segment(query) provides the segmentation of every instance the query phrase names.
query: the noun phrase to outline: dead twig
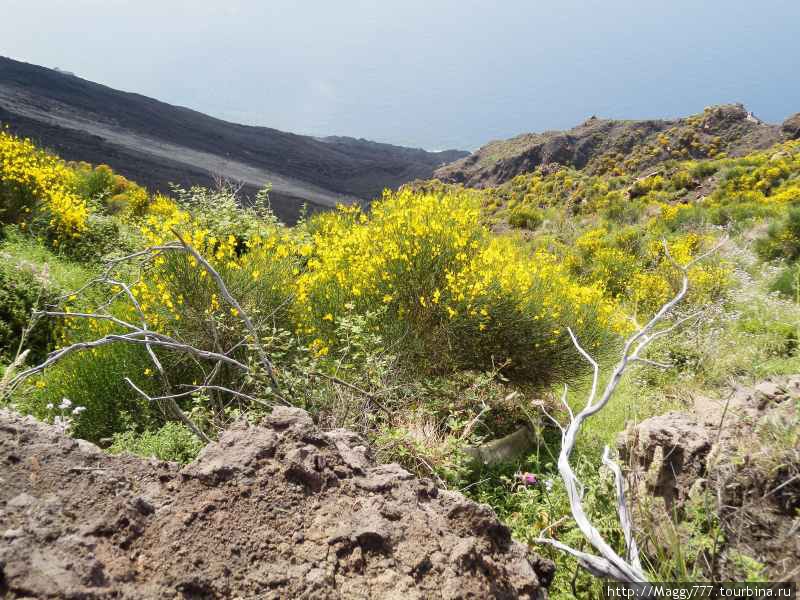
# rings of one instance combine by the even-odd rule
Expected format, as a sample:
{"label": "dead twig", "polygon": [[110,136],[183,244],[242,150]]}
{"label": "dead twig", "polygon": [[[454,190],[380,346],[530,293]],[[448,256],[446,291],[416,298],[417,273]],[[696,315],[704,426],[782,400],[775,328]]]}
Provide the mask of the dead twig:
{"label": "dead twig", "polygon": [[[626,540],[627,558],[620,556],[608,543],[590,520],[583,505],[583,493],[579,482],[570,462],[578,434],[585,421],[605,408],[616,389],[629,364],[637,362],[659,364],[644,358],[642,354],[653,341],[667,335],[682,324],[698,316],[696,313],[678,320],[669,327],[662,329],[656,329],[662,322],[686,296],[689,286],[689,271],[692,266],[718,250],[727,240],[727,235],[709,251],[697,257],[685,265],[680,265],[673,260],[665,241],[664,246],[666,256],[682,274],[680,289],[673,298],[666,302],[646,324],[638,328],[624,343],[621,358],[614,368],[602,394],[598,397],[600,367],[597,361],[582,347],[571,329],[568,330],[575,347],[593,368],[592,386],[583,409],[577,415],[568,410],[571,419],[565,428],[546,413],[548,417],[556,423],[562,433],[562,444],[558,459],[558,469],[567,490],[572,515],[584,537],[598,553],[597,555],[577,550],[555,539],[539,537],[536,541],[556,548],[575,557],[584,568],[596,576],[628,583],[646,583],[647,578],[642,567],[633,531],[633,523],[627,507],[621,468],[610,458],[610,449],[606,447],[603,456],[603,463],[610,468],[615,477],[618,515]],[[566,391],[561,401],[566,404]]]}

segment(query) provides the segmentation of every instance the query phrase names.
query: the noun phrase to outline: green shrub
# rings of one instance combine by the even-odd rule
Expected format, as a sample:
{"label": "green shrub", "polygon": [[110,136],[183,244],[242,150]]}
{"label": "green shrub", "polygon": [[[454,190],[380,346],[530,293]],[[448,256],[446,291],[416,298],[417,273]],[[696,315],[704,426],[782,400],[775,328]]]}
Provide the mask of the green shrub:
{"label": "green shrub", "polygon": [[619,192],[612,192],[607,195],[607,206],[603,212],[603,216],[610,221],[621,224],[633,224],[638,222],[644,210],[644,203],[637,199],[628,198]]}
{"label": "green shrub", "polygon": [[775,208],[767,205],[760,201],[743,198],[727,198],[725,203],[710,206],[707,211],[709,222],[715,225],[726,227],[730,227],[732,231],[741,231],[743,226],[763,218],[775,217]]}
{"label": "green shrub", "polygon": [[800,305],[800,265],[794,265],[784,267],[770,285],[770,291],[777,292],[786,297],[793,300]]}
{"label": "green shrub", "polygon": [[532,231],[538,228],[543,223],[543,215],[541,210],[537,208],[528,206],[514,208],[510,213],[508,219],[510,225],[514,227],[527,229]]}
{"label": "green shrub", "polygon": [[128,376],[140,387],[155,395],[159,389],[154,377],[150,376],[152,364],[143,347],[124,344],[115,344],[73,354],[47,370],[42,377],[35,380],[21,392],[15,403],[18,410],[44,420],[51,418],[51,410],[48,406],[57,406],[66,397],[75,406],[85,407],[85,411],[74,419],[73,435],[96,443],[117,433],[134,427],[143,429],[164,423],[164,416],[158,407],[145,401],[123,379]]}
{"label": "green shrub", "polygon": [[168,422],[158,429],[153,431],[146,430],[140,433],[130,430],[120,433],[115,433],[109,451],[114,454],[128,453],[144,457],[156,457],[157,459],[182,463],[187,463],[193,460],[202,448],[202,442],[185,426],[176,422]]}
{"label": "green shrub", "polygon": [[781,222],[772,224],[767,231],[767,235],[756,242],[756,250],[763,259],[770,260],[781,258],[791,261],[797,260],[800,256],[800,207],[791,207]]}
{"label": "green shrub", "polygon": [[697,179],[703,179],[717,172],[720,166],[714,161],[700,161],[691,165],[690,172],[691,177]]}
{"label": "green shrub", "polygon": [[56,247],[64,255],[76,261],[96,262],[105,256],[117,252],[125,253],[133,249],[123,240],[120,223],[110,216],[99,214],[91,214],[87,220],[87,229],[78,237],[62,240]]}
{"label": "green shrub", "polygon": [[112,169],[108,165],[102,164],[93,168],[87,163],[80,163],[75,167],[77,191],[84,197],[88,199],[98,200],[108,195],[114,184],[114,174]]}
{"label": "green shrub", "polygon": [[[39,271],[36,265],[31,265],[0,254],[0,360],[8,360],[13,358],[19,348],[22,334],[30,324],[33,310],[43,308],[46,304],[54,302],[57,294],[54,288],[47,282],[45,270]],[[41,361],[54,344],[54,331],[52,323],[40,318],[27,333],[23,349],[30,349],[30,361]]]}
{"label": "green shrub", "polygon": [[641,196],[645,196],[653,192],[664,190],[668,185],[668,181],[662,175],[653,175],[636,180],[631,187],[629,192],[630,198],[636,198]]}
{"label": "green shrub", "polygon": [[670,179],[670,185],[674,190],[679,191],[690,189],[694,186],[694,181],[691,173],[684,170],[679,170],[674,173]]}

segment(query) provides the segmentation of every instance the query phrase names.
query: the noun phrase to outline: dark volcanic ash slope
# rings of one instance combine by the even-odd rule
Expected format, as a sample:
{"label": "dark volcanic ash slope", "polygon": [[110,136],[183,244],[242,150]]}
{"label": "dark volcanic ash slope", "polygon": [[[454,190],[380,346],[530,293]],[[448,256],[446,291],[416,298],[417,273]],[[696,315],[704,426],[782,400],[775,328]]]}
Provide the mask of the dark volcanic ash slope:
{"label": "dark volcanic ash slope", "polygon": [[277,408],[259,428],[242,424],[224,433],[218,443],[207,446],[195,462],[180,470],[177,465],[125,456],[108,456],[91,444],[66,437],[53,428],[4,410],[0,415],[0,598],[146,599],[181,598],[339,599],[344,598],[545,599],[554,566],[511,540],[510,534],[488,507],[467,500],[460,494],[438,490],[431,482],[416,479],[396,465],[376,465],[362,439],[344,430],[323,433],[315,427],[307,413],[298,409]]}
{"label": "dark volcanic ash slope", "polygon": [[636,174],[655,168],[660,163],[669,159],[708,158],[724,153],[737,156],[768,147],[792,136],[797,127],[788,120],[784,127],[764,123],[753,116],[739,103],[708,108],[701,114],[675,120],[608,120],[593,117],[571,130],[524,134],[508,140],[490,142],[469,156],[436,170],[433,177],[449,183],[461,183],[471,187],[487,187],[502,184],[521,174],[534,171],[537,167],[555,163],[586,170],[592,173],[606,173],[618,168]]}
{"label": "dark volcanic ash slope", "polygon": [[124,175],[153,189],[168,191],[168,182],[209,184],[217,174],[242,182],[251,190],[272,182],[274,204],[281,215],[291,220],[303,200],[318,206],[331,206],[337,202],[372,199],[387,187],[396,187],[410,180],[430,177],[435,168],[468,154],[458,151],[431,152],[342,137],[318,138],[293,134],[269,128],[240,125],[220,120],[186,108],[170,105],[138,94],[123,92],[58,71],[0,57],[0,122],[10,125],[13,130],[51,148],[67,159],[109,164]]}

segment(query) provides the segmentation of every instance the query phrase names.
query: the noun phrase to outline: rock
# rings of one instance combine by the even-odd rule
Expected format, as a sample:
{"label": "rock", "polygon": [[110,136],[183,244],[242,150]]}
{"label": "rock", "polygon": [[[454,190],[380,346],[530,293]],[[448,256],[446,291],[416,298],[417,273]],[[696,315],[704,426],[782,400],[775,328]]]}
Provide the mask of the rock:
{"label": "rock", "polygon": [[517,459],[528,452],[534,447],[535,439],[532,431],[527,427],[523,426],[507,436],[491,441],[475,447],[465,447],[464,451],[472,460],[484,465],[494,466]]}
{"label": "rock", "polygon": [[[616,120],[592,118],[567,131],[550,131],[523,134],[510,139],[490,142],[467,157],[439,167],[434,173],[434,178],[444,182],[480,188],[501,185],[513,180],[516,176],[541,169],[543,174],[553,172],[562,166],[585,169],[589,172],[606,172],[609,163],[622,165],[629,159],[634,159],[636,172],[641,175],[646,174],[670,158],[672,154],[660,152],[659,135],[677,132],[686,136],[698,136],[704,141],[714,140],[721,144],[720,151],[736,156],[773,146],[785,136],[798,136],[795,121],[785,124],[783,136],[779,126],[765,124],[753,116],[740,104],[729,104],[707,108],[702,114],[687,118],[668,120]],[[641,157],[641,149],[650,149],[649,157]]]}
{"label": "rock", "polygon": [[223,433],[218,442],[210,444],[203,449],[197,459],[191,464],[183,469],[182,474],[186,477],[196,478],[210,485],[214,485],[232,478],[238,473],[246,473],[252,471],[260,461],[273,456],[278,440],[277,435],[272,431],[248,426],[246,423],[239,423],[231,429]]}
{"label": "rock", "polygon": [[373,492],[377,492],[386,491],[398,485],[402,482],[414,478],[411,474],[396,463],[371,467],[364,476],[356,479],[356,485],[361,488]]}
{"label": "rock", "polygon": [[784,121],[781,127],[782,133],[786,138],[791,140],[800,139],[800,113],[796,113]]}
{"label": "rock", "polygon": [[705,460],[711,448],[712,440],[709,430],[692,414],[679,412],[672,412],[665,415],[650,418],[627,430],[620,436],[618,447],[622,460],[634,469],[644,474],[648,493],[663,498],[668,509],[684,499],[694,481],[705,474]]}
{"label": "rock", "polygon": [[[472,502],[457,493],[438,490],[431,481],[417,479],[397,464],[378,465],[362,438],[347,431],[321,432],[305,411],[279,407],[258,426],[238,423],[202,451],[196,461],[184,467],[125,456],[96,455],[92,459],[92,472],[70,471],[72,467],[85,468],[86,453],[76,445],[67,453],[68,441],[50,427],[0,409],[0,451],[12,447],[21,460],[3,465],[6,482],[0,489],[4,531],[0,541],[0,597],[149,599],[178,597],[205,598],[311,598],[323,600],[346,598],[499,598],[544,599],[554,566],[515,541],[489,508]],[[27,475],[34,455],[40,464],[36,479]],[[25,444],[16,443],[25,434]]]}
{"label": "rock", "polygon": [[142,496],[138,496],[133,499],[132,503],[132,507],[142,515],[149,515],[155,512],[155,508],[152,503]]}
{"label": "rock", "polygon": [[[766,566],[765,578],[780,581],[795,577],[790,566],[800,564],[800,545],[797,534],[800,505],[800,455],[791,443],[800,424],[800,376],[769,379],[751,387],[737,386],[721,398],[694,397],[694,413],[675,412],[649,419],[628,428],[619,440],[620,455],[627,464],[630,484],[638,485],[634,519],[641,526],[650,530],[650,537],[671,536],[683,530],[683,519],[713,507],[725,540],[720,549],[720,556],[736,552],[755,557]],[[722,561],[716,567],[724,570],[716,576],[734,580],[740,573],[733,564]]]}
{"label": "rock", "polygon": [[748,119],[749,114],[745,107],[740,103],[715,106],[708,109],[704,112],[704,118],[703,127],[710,129],[718,129],[721,123],[741,121]]}
{"label": "rock", "polygon": [[80,439],[76,439],[77,446],[80,451],[89,457],[94,457],[98,456],[102,454],[102,450],[96,445],[92,443],[85,440]]}
{"label": "rock", "polygon": [[362,475],[371,463],[371,457],[365,441],[359,436],[349,431],[338,429],[327,433],[328,438],[332,440],[347,466],[353,471]]}
{"label": "rock", "polygon": [[318,452],[314,446],[304,446],[304,447],[292,449],[287,454],[285,458],[286,465],[285,476],[287,480],[299,483],[307,487],[314,492],[320,491],[325,480],[324,475],[326,464],[325,458],[323,454]]}
{"label": "rock", "polygon": [[24,492],[10,499],[7,504],[9,508],[18,509],[24,509],[28,507],[36,502],[36,498]]}
{"label": "rock", "polygon": [[769,380],[760,383],[755,386],[753,394],[753,398],[757,404],[758,410],[763,410],[770,404],[779,402],[787,397],[785,389],[779,385]]}
{"label": "rock", "polygon": [[12,540],[23,536],[25,532],[21,529],[7,529],[3,534],[3,538],[7,540]]}
{"label": "rock", "polygon": [[265,424],[279,431],[295,425],[308,425],[313,426],[313,421],[307,412],[297,408],[280,406],[274,408],[271,414],[265,418]]}

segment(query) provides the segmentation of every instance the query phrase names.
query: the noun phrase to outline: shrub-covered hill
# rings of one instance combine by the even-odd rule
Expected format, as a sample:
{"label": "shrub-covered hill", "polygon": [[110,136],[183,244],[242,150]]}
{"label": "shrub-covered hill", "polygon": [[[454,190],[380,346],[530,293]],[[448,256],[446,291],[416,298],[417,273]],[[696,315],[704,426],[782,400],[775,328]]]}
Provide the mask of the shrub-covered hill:
{"label": "shrub-covered hill", "polygon": [[[786,141],[740,157],[670,158],[644,174],[571,167],[540,168],[493,188],[477,190],[433,180],[384,194],[368,211],[349,206],[312,216],[289,228],[277,222],[263,193],[252,208],[240,208],[234,190],[194,188],[155,196],[106,167],[66,162],[7,132],[0,134],[0,304],[3,402],[111,449],[186,462],[237,419],[261,420],[279,403],[305,408],[322,428],[349,427],[366,436],[382,461],[395,462],[493,506],[522,541],[533,541],[543,529],[574,547],[582,544],[555,464],[561,439],[542,411],[563,422],[570,414],[558,399],[566,383],[573,408],[583,404],[589,370],[570,340],[570,329],[605,368],[618,354],[622,338],[651,315],[680,285],[680,266],[707,251],[726,231],[731,240],[717,253],[689,269],[690,292],[674,317],[689,320],[652,346],[650,359],[671,367],[635,366],[608,407],[587,421],[573,459],[590,515],[609,543],[622,549],[624,536],[616,523],[613,481],[598,467],[600,450],[630,423],[693,405],[694,397],[725,398],[731,383],[799,373],[800,141]],[[693,491],[697,500],[658,526],[641,523],[644,569],[658,580],[792,578],[779,561],[764,561],[736,540],[736,523],[716,508],[712,483]],[[795,448],[800,422],[789,410],[786,422],[754,436],[725,461],[744,461],[755,454],[769,470],[780,460],[782,478],[800,472]],[[547,552],[557,563],[553,597],[599,596],[599,583],[561,555]],[[533,430],[535,443],[497,465],[476,465],[474,448],[522,428]],[[789,513],[779,518],[795,519],[794,488],[787,484]],[[636,497],[636,509],[645,510],[647,499]]]}
{"label": "shrub-covered hill", "polygon": [[491,142],[467,157],[440,168],[434,173],[434,177],[447,183],[461,183],[471,187],[490,187],[509,181],[518,175],[534,171],[537,167],[554,168],[559,165],[582,169],[595,174],[642,174],[669,159],[706,159],[722,155],[741,156],[756,150],[764,149],[782,140],[796,138],[798,133],[790,118],[783,127],[764,123],[753,116],[740,104],[709,107],[701,114],[675,120],[611,120],[592,117],[571,130],[524,134],[511,139]]}

